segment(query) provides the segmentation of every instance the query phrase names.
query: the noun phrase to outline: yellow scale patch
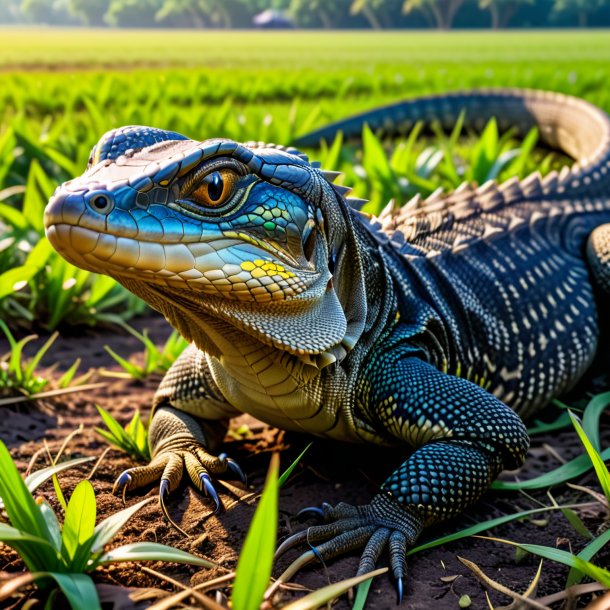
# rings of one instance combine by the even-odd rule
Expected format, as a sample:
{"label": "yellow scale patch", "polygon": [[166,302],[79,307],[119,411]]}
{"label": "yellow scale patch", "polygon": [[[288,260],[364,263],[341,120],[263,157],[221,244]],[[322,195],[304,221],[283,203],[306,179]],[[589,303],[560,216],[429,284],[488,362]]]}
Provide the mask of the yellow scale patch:
{"label": "yellow scale patch", "polygon": [[285,269],[282,265],[260,259],[257,259],[253,261],[243,261],[240,266],[244,270],[250,272],[253,278],[255,278],[279,276],[284,279],[295,277],[294,273]]}

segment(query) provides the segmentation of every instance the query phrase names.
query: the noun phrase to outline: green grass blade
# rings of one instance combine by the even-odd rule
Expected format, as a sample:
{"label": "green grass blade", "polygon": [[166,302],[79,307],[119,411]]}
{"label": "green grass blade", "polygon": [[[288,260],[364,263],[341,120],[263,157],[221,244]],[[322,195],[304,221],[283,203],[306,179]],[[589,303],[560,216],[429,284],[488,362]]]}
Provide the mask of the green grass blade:
{"label": "green grass blade", "polygon": [[577,417],[571,412],[569,412],[573,424],[582,443],[583,444],[592,463],[604,494],[610,503],[610,474],[605,464],[603,459],[593,445],[585,433],[578,417]]}
{"label": "green grass blade", "polygon": [[33,375],[41,360],[52,345],[58,337],[58,333],[54,332],[49,338],[31,359],[26,368],[25,371],[27,378],[29,378]]}
{"label": "green grass blade", "polygon": [[282,474],[278,480],[278,487],[281,488],[289,478],[295,468],[312,445],[311,441],[302,451],[298,456]]}
{"label": "green grass blade", "polygon": [[190,564],[208,568],[214,568],[218,566],[210,561],[169,546],[152,542],[139,542],[126,545],[113,549],[101,556],[97,562],[98,565],[102,565],[119,562],[142,561],[164,561]]}
{"label": "green grass blade", "polygon": [[97,429],[100,434],[104,433],[104,438],[109,438],[105,435],[109,434],[114,440],[113,442],[122,448],[124,445],[129,444],[130,439],[125,431],[118,421],[107,411],[98,405],[95,405],[104,423],[108,429],[108,433],[102,430]]}
{"label": "green grass blade", "polygon": [[[519,482],[495,481],[490,488],[501,490],[520,490],[537,489],[549,487],[560,484],[575,478],[589,471],[592,467],[592,463],[590,459],[587,455],[582,454],[552,471],[529,480]],[[606,448],[600,455],[602,460],[610,460],[610,448]]]}
{"label": "green grass blade", "polygon": [[599,420],[603,412],[610,407],[610,392],[606,392],[597,395],[590,400],[583,413],[582,426],[587,437],[593,446],[598,452],[601,451],[601,446],[599,434]]}
{"label": "green grass blade", "polygon": [[599,567],[569,552],[558,549],[535,544],[517,543],[512,541],[490,537],[484,537],[484,538],[519,548],[527,552],[565,565],[578,570],[605,586],[610,588],[610,571]]}
{"label": "green grass blade", "polygon": [[61,377],[58,381],[57,384],[59,388],[64,389],[68,387],[71,383],[81,363],[81,359],[77,358],[71,366]]}
{"label": "green grass blade", "polygon": [[372,584],[372,578],[358,585],[353,605],[352,610],[364,610],[366,601],[370,588]]}
{"label": "green grass blade", "polygon": [[[576,556],[583,560],[590,561],[610,540],[610,529],[609,529],[592,541],[580,551]],[[569,572],[566,583],[566,588],[578,583],[581,581],[584,574],[578,569],[576,567],[572,567]]]}
{"label": "green grass blade", "polygon": [[275,453],[272,457],[264,489],[252,521],[238,561],[232,595],[232,610],[258,610],[261,603],[271,575],[277,532],[278,502],[278,479],[279,455]]}
{"label": "green grass blade", "polygon": [[76,556],[80,548],[91,539],[94,533],[96,514],[96,502],[93,487],[88,480],[83,480],[76,487],[71,496],[66,510],[62,533],[62,552],[70,564]]}
{"label": "green grass blade", "polygon": [[[84,457],[74,459],[41,469],[25,477],[24,481],[30,493],[32,493],[55,474],[60,472],[77,466],[84,463],[90,462],[96,459],[95,457]],[[0,500],[0,509],[3,508],[3,504]]]}
{"label": "green grass blade", "polygon": [[527,510],[481,522],[459,531],[419,545],[408,550],[406,554],[407,556],[464,538],[470,536],[476,535],[482,532],[507,523],[533,515],[554,510],[561,510],[562,506],[551,506]]}
{"label": "green grass blade", "polygon": [[129,374],[136,379],[142,380],[145,376],[144,369],[134,364],[123,358],[113,351],[109,346],[105,345],[104,348],[115,361]]}
{"label": "green grass blade", "polygon": [[26,264],[9,270],[1,274],[0,275],[0,299],[2,299],[13,294],[18,290],[25,287],[25,284],[33,278],[40,269],[34,266]]}
{"label": "green grass blade", "polygon": [[528,428],[527,433],[531,436],[539,434],[543,434],[565,428],[571,425],[571,420],[567,411],[562,411],[554,421],[547,423],[540,420],[535,420],[532,427]]}

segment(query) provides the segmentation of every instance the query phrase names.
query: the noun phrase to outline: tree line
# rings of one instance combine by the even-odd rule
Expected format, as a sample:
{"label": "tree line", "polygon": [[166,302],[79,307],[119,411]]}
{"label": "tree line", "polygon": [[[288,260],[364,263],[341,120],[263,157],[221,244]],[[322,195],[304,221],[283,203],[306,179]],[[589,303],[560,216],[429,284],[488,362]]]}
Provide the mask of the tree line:
{"label": "tree line", "polygon": [[206,27],[217,28],[250,27],[254,16],[267,9],[277,9],[297,27],[340,28],[370,27],[375,29],[403,27],[433,27],[446,30],[455,27],[491,27],[495,29],[509,27],[560,27],[596,25],[610,25],[610,0],[0,0],[0,24],[29,22],[56,25],[74,25],[128,27]]}

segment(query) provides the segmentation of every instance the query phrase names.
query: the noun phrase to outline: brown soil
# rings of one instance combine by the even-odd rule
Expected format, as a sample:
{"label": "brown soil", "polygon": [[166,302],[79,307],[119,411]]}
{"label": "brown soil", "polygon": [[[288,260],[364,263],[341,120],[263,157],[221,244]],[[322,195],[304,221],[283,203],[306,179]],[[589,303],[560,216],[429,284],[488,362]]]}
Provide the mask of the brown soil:
{"label": "brown soil", "polygon": [[[4,408],[0,436],[8,445],[22,472],[38,451],[35,469],[46,465],[43,449],[45,439],[53,455],[58,451],[66,436],[82,424],[84,430],[69,441],[66,452],[69,457],[100,456],[107,445],[92,428],[100,423],[94,404],[102,405],[124,424],[137,406],[146,413],[159,379],[150,379],[143,383],[103,377],[106,387],[60,398],[53,403],[52,409]],[[472,609],[488,608],[484,593],[486,589],[495,608],[509,603],[510,599],[482,585],[458,559],[458,555],[477,564],[487,575],[514,590],[524,592],[538,568],[538,559],[532,556],[516,559],[514,548],[487,540],[470,538],[409,557],[409,573],[403,609],[456,609],[461,596],[470,595]],[[343,501],[357,504],[368,502],[380,482],[404,459],[404,455],[371,447],[353,446],[317,440],[280,494],[279,540],[303,526],[293,517],[301,507]],[[218,485],[224,503],[233,507],[218,517],[212,516],[210,502],[185,485],[170,497],[170,515],[193,536],[188,540],[167,524],[156,503],[151,503],[136,515],[116,538],[117,545],[138,541],[157,541],[206,556],[227,569],[234,569],[255,505],[236,501],[234,495]],[[282,470],[297,456],[310,439],[305,436],[286,434],[244,415],[233,427],[246,423],[251,433],[242,438],[227,437],[226,452],[237,460],[247,474],[250,489],[260,491],[272,451],[281,450]],[[125,333],[107,331],[103,334],[60,338],[45,361],[66,369],[78,355],[83,359],[83,369],[96,366],[119,370],[102,347],[107,344],[124,357],[140,352],[140,342]],[[494,529],[493,536],[578,551],[586,544],[558,511]],[[425,534],[431,538],[493,517],[536,506],[536,502],[518,493],[489,493],[463,518]],[[553,449],[565,460],[581,452],[575,433],[565,431],[535,440],[531,454],[520,476],[526,479],[558,465]],[[98,521],[122,508],[122,500],[110,493],[117,474],[132,465],[131,459],[112,449],[98,466],[92,480],[98,499]],[[97,584],[130,587],[152,587],[173,591],[173,586],[153,576],[134,564],[120,564],[94,573]],[[311,590],[355,575],[359,558],[355,555],[305,569],[294,581]],[[148,566],[185,584],[196,584],[224,573],[184,566],[157,563]],[[396,594],[390,577],[383,575],[374,581],[366,608],[381,609],[396,607]],[[563,590],[568,569],[547,560],[544,564],[537,595],[542,596]],[[69,494],[75,485],[92,470],[87,465],[59,475],[63,491]],[[149,328],[153,340],[161,342],[169,333],[169,328],[159,317],[141,320],[136,326]],[[16,554],[6,547],[0,548],[0,571],[19,573],[23,568]],[[555,491],[557,501],[585,501],[587,497],[563,486]],[[601,516],[597,509],[581,515],[592,532],[601,525]],[[128,494],[128,505],[158,492],[153,487]],[[47,483],[37,492],[57,508],[52,484]],[[273,573],[277,576],[298,554],[294,550],[280,560]],[[301,594],[286,590],[277,599],[277,607]],[[100,586],[105,599],[116,594],[116,587]],[[338,609],[352,607],[344,596],[334,607]],[[589,475],[579,482],[595,487],[594,477]],[[540,502],[549,503],[544,493],[533,494]],[[0,343],[0,353],[6,353],[7,345]],[[598,556],[601,565],[609,557]]]}

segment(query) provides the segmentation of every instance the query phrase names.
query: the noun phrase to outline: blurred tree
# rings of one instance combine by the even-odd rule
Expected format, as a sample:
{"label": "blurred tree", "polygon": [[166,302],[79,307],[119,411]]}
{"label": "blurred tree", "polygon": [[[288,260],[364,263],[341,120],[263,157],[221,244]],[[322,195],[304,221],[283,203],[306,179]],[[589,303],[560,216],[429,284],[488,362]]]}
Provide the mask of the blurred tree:
{"label": "blurred tree", "polygon": [[362,15],[374,29],[380,29],[386,27],[391,28],[397,26],[396,22],[399,15],[400,7],[402,0],[353,0],[351,6],[350,11],[351,15]]}
{"label": "blurred tree", "polygon": [[67,10],[66,0],[57,0],[53,1],[45,0],[22,0],[19,6],[19,13],[28,21],[36,23],[42,23],[50,25],[56,25],[70,23],[74,21],[71,14]]}
{"label": "blurred tree", "polygon": [[493,29],[501,29],[506,27],[520,6],[524,4],[533,4],[534,0],[479,0],[479,8],[490,10]]}
{"label": "blurred tree", "polygon": [[[153,27],[158,26],[155,17],[162,4],[162,0],[110,0],[109,4],[103,18],[110,26],[131,27]],[[108,0],[105,2],[108,6]]]}
{"label": "blurred tree", "polygon": [[362,14],[370,24],[373,29],[382,29],[382,24],[380,18],[377,14],[377,11],[384,0],[354,0],[350,9],[350,14],[355,15]]}
{"label": "blurred tree", "polygon": [[70,13],[87,25],[94,26],[105,26],[104,17],[109,8],[110,0],[68,0],[67,4],[67,8]]}
{"label": "blurred tree", "polygon": [[231,28],[234,24],[245,25],[250,25],[250,20],[257,3],[246,0],[163,0],[161,6],[156,15],[157,21],[163,21],[176,16],[187,16],[192,22],[195,27],[203,27],[207,25]]}
{"label": "blurred tree", "polygon": [[590,14],[602,8],[607,7],[610,9],[610,2],[607,0],[555,0],[553,11],[557,13],[568,12],[575,13],[578,17],[578,23],[579,27],[586,27],[588,24],[588,18]]}
{"label": "blurred tree", "polygon": [[318,20],[324,28],[331,29],[335,27],[340,23],[345,21],[346,15],[348,17],[351,0],[336,0],[329,2],[326,0],[291,0],[289,10],[291,14],[299,25],[310,25]]}
{"label": "blurred tree", "polygon": [[431,22],[435,24],[438,29],[447,30],[451,28],[456,14],[465,0],[405,0],[403,4],[403,13],[408,14],[416,10],[418,10],[428,17]]}

